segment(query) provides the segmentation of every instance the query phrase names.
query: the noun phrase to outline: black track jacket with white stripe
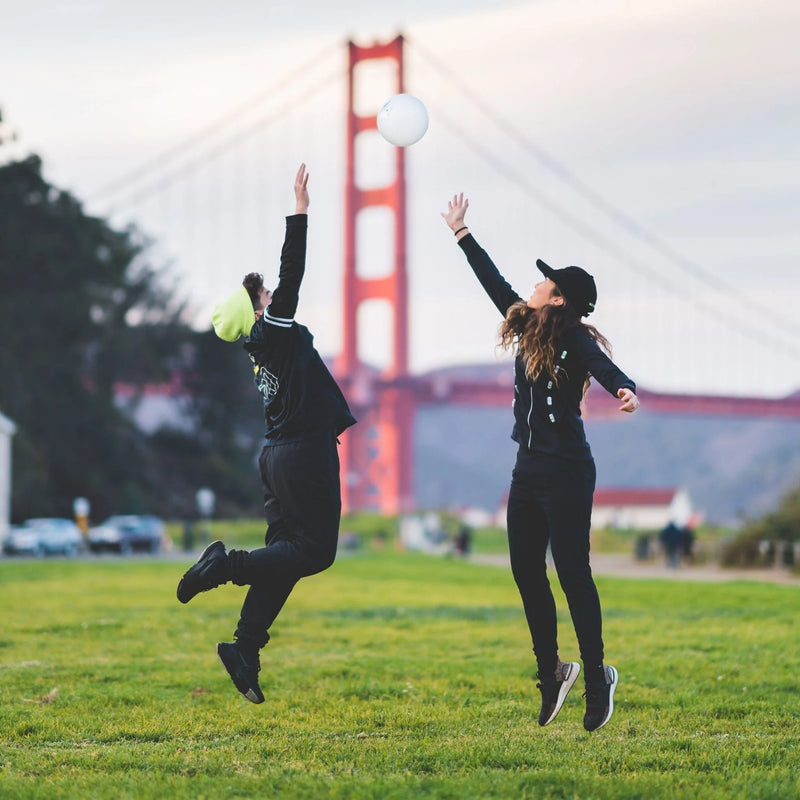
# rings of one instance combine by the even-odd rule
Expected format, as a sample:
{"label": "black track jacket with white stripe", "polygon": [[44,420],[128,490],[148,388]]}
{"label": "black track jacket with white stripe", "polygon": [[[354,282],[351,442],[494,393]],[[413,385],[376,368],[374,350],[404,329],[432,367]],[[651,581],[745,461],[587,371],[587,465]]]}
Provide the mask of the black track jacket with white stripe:
{"label": "black track jacket with white stripe", "polygon": [[271,301],[260,320],[256,321],[244,345],[254,363],[255,383],[264,400],[266,444],[278,444],[305,439],[324,432],[332,432],[337,435],[356,422],[341,391],[314,346],[313,337],[307,328],[294,320],[299,297],[299,289],[304,275],[308,218],[305,213],[286,217],[286,233],[281,255],[279,282],[272,295]]}
{"label": "black track jacket with white stripe", "polygon": [[[525,373],[525,360],[519,355],[515,361],[514,416],[515,422],[511,439],[530,451],[577,459],[591,458],[591,452],[585,435],[580,408],[586,376],[591,375],[610,393],[615,396],[620,388],[626,387],[635,392],[635,383],[618,368],[592,338],[582,325],[567,331],[556,352],[556,376],[542,375],[532,382]],[[493,262],[470,233],[458,241],[473,271],[490,298],[504,317],[511,305],[522,300],[502,276]]]}

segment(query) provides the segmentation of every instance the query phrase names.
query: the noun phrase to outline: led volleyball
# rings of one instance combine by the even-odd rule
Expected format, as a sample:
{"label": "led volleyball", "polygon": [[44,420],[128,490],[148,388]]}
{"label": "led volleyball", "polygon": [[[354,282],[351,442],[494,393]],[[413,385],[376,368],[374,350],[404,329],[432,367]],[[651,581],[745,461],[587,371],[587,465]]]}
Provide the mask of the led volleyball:
{"label": "led volleyball", "polygon": [[419,141],[427,131],[429,120],[425,105],[416,97],[409,94],[401,93],[392,97],[384,103],[377,115],[377,127],[380,134],[390,143],[396,146],[405,147],[413,144]]}

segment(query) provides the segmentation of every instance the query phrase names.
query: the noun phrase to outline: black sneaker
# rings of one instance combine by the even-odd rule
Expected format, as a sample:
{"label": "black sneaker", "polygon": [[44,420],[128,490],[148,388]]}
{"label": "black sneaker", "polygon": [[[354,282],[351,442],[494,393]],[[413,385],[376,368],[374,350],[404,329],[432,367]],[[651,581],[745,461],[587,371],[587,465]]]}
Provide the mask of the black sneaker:
{"label": "black sneaker", "polygon": [[559,662],[555,672],[557,677],[547,680],[542,680],[537,686],[542,694],[542,705],[539,717],[539,725],[544,726],[550,723],[558,714],[570,690],[574,684],[580,672],[580,664],[576,662]]}
{"label": "black sneaker", "polygon": [[206,547],[195,564],[183,575],[177,587],[177,598],[182,603],[187,603],[197,594],[217,587],[229,581],[227,558],[224,544],[220,541],[214,541]]}
{"label": "black sneaker", "polygon": [[612,666],[604,666],[605,680],[603,684],[591,685],[587,684],[585,695],[586,701],[586,710],[583,724],[586,731],[594,731],[604,726],[609,720],[613,713],[613,699],[615,690],[618,683],[618,671]]}
{"label": "black sneaker", "polygon": [[258,654],[245,656],[236,642],[232,643],[221,642],[217,646],[217,653],[237,689],[246,699],[255,704],[263,703],[265,698],[258,684],[258,673],[261,669]]}

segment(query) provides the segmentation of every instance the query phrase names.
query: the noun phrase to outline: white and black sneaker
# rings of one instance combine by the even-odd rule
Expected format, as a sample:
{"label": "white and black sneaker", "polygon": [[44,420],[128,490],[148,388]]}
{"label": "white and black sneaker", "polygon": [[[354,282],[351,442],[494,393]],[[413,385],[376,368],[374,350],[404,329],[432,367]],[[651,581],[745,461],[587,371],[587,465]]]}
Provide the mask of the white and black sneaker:
{"label": "white and black sneaker", "polygon": [[539,717],[539,726],[546,726],[557,716],[570,690],[577,679],[580,672],[580,664],[576,662],[569,662],[565,663],[559,661],[555,671],[555,675],[550,679],[541,680],[537,685],[542,695],[542,705]]}
{"label": "white and black sneaker", "polygon": [[265,699],[258,682],[258,674],[260,670],[260,660],[257,652],[245,654],[239,646],[237,642],[231,643],[222,642],[217,644],[217,654],[228,672],[236,688],[246,699],[255,704],[263,703]]}
{"label": "white and black sneaker", "polygon": [[586,700],[586,710],[583,724],[586,731],[594,731],[604,726],[610,719],[613,713],[613,701],[614,693],[618,683],[618,671],[612,666],[604,666],[605,682],[601,684],[587,684],[584,696]]}

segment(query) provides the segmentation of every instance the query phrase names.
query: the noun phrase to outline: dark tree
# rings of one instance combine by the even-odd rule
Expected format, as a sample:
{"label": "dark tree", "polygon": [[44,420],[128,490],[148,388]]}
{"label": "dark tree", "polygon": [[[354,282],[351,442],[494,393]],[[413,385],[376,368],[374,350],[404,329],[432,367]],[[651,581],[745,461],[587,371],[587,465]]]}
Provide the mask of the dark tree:
{"label": "dark tree", "polygon": [[[34,157],[0,166],[0,407],[20,428],[14,442],[13,518],[49,514],[68,515],[75,496],[88,496],[99,511],[109,510],[142,493],[141,464],[145,448],[140,434],[114,406],[113,392],[116,381],[135,379],[152,370],[147,343],[163,325],[174,325],[179,309],[169,310],[169,298],[161,291],[154,270],[143,260],[147,242],[134,230],[114,231],[104,220],[86,215],[75,197],[48,184],[42,175],[40,159]],[[130,323],[136,319],[151,323],[134,328]]]}
{"label": "dark tree", "polygon": [[[149,512],[175,517],[193,514],[197,488],[210,485],[216,492],[220,514],[258,513],[260,506],[256,461],[262,424],[259,399],[253,387],[247,357],[240,347],[219,341],[210,331],[196,333],[180,320],[182,309],[147,258],[149,241],[136,229],[114,230],[105,220],[85,214],[79,200],[45,181],[40,160],[35,156],[0,166],[0,409],[19,426],[13,445],[12,519],[50,515],[69,516],[75,496],[89,497],[95,521],[109,513]],[[114,402],[121,382],[136,392],[147,384],[168,382],[181,385],[185,397],[180,407],[185,425],[146,436]]]}

